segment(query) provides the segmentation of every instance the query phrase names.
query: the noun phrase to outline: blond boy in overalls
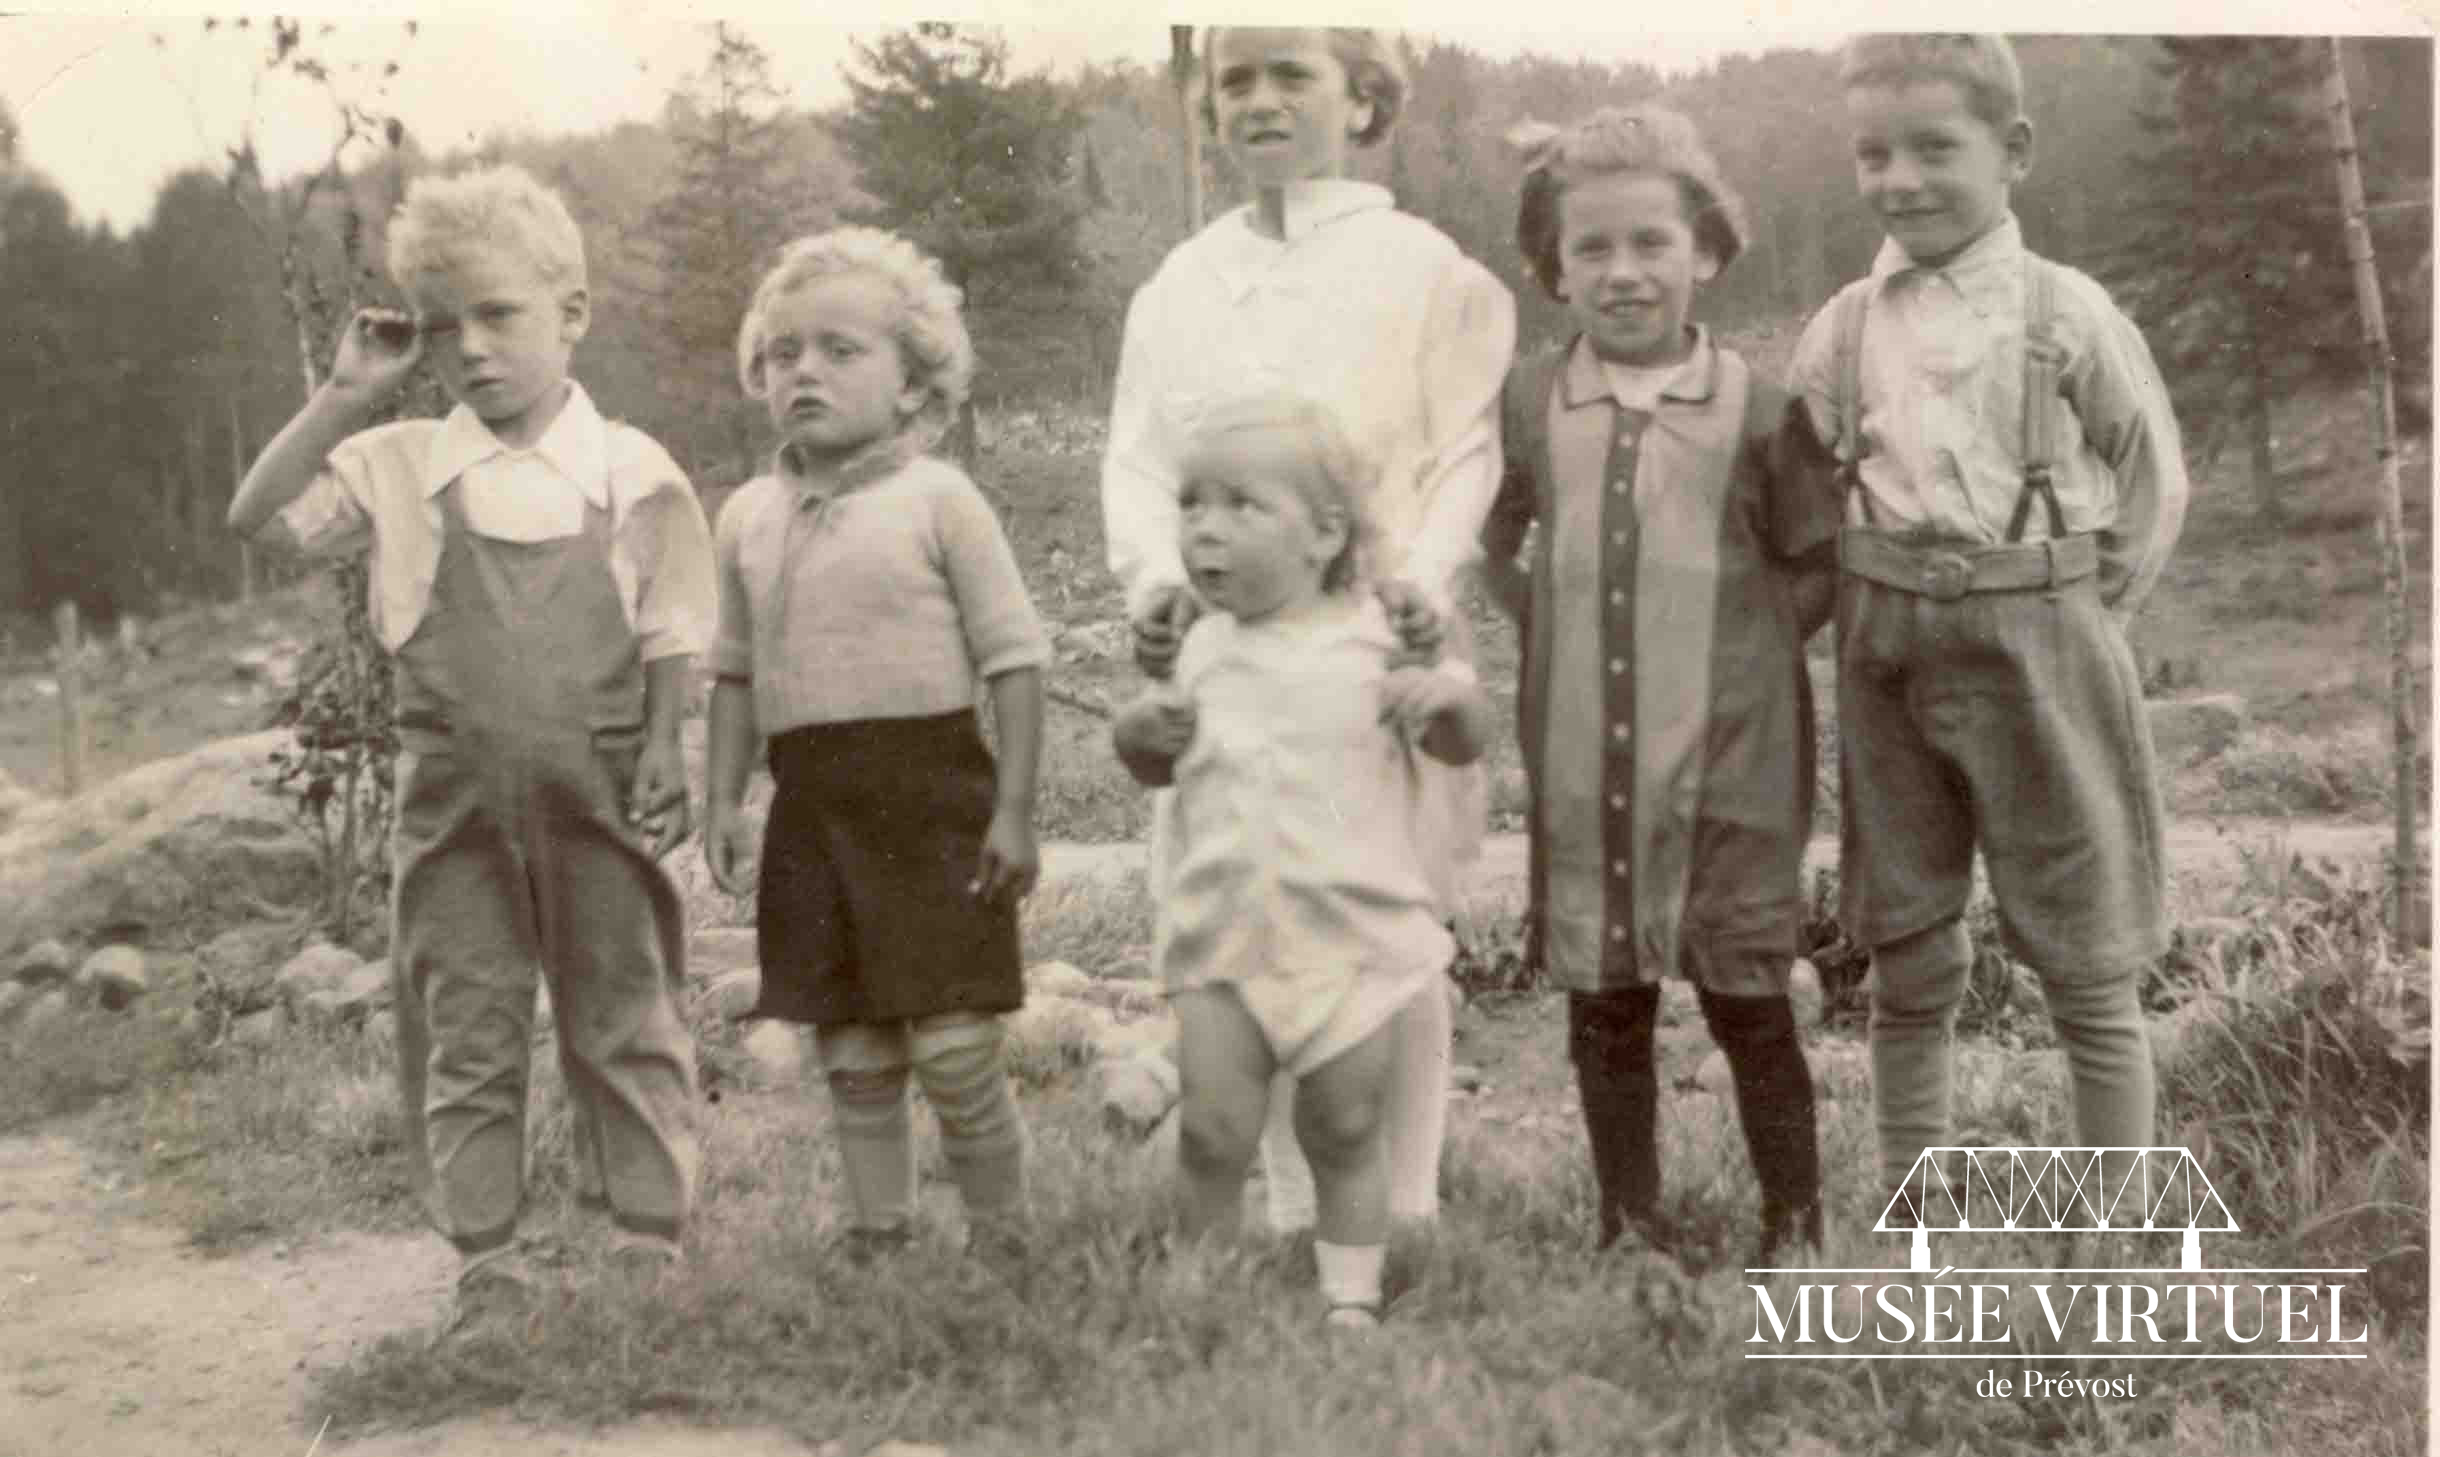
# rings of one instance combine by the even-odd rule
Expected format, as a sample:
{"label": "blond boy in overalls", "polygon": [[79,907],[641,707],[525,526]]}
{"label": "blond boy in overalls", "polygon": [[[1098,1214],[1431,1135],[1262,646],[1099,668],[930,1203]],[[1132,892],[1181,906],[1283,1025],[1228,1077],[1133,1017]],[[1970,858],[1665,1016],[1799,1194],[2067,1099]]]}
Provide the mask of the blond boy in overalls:
{"label": "blond boy in overalls", "polygon": [[[676,1255],[698,1155],[687,1122],[695,1090],[692,1044],[672,1002],[683,956],[680,903],[657,858],[686,835],[689,815],[678,733],[690,659],[707,638],[714,608],[712,557],[704,515],[682,471],[642,432],[603,419],[566,367],[590,320],[581,236],[560,200],[520,170],[504,167],[415,183],[389,226],[389,267],[415,314],[364,310],[346,328],[329,378],[254,464],[230,507],[230,525],[321,556],[370,550],[370,621],[395,660],[398,756],[392,952],[407,1141],[432,1218],[461,1253],[460,1317],[512,1305],[529,1284],[514,1241],[523,1197],[528,1052],[538,973],[550,990],[576,1131],[579,1199],[610,1214],[618,1258],[654,1270]],[[363,426],[427,356],[458,405],[447,417]]]}

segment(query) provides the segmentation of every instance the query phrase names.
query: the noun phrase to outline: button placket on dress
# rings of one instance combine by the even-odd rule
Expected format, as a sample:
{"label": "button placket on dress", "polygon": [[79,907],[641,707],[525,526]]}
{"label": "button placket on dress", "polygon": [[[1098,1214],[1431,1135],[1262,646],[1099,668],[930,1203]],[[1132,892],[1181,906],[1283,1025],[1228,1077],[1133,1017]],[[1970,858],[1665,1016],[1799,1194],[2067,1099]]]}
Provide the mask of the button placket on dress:
{"label": "button placket on dress", "polygon": [[1641,413],[1614,404],[1616,423],[1602,477],[1606,484],[1601,501],[1601,588],[1606,609],[1602,615],[1600,651],[1603,664],[1603,771],[1605,811],[1602,817],[1603,885],[1602,902],[1604,985],[1634,984],[1637,980],[1631,931],[1634,915],[1632,863],[1634,758],[1634,613],[1635,549],[1640,529],[1634,506],[1639,437],[1646,418]]}

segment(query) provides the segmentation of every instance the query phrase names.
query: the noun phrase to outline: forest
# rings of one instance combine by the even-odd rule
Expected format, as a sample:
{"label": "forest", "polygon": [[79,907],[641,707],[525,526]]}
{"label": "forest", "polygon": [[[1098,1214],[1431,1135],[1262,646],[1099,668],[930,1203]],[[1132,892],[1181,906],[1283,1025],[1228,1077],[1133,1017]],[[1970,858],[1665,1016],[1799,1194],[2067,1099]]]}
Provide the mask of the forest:
{"label": "forest", "polygon": [[[968,294],[982,413],[1041,408],[1091,420],[1104,408],[1128,296],[1189,226],[1181,100],[1170,68],[1115,63],[1054,75],[1016,73],[993,32],[923,24],[858,47],[845,104],[819,114],[788,107],[751,35],[725,23],[705,28],[702,55],[656,120],[587,135],[496,135],[470,154],[433,155],[338,75],[326,76],[334,110],[360,142],[314,177],[266,178],[248,146],[167,179],[143,222],[122,233],[80,220],[57,188],[18,158],[17,122],[0,110],[0,618],[73,599],[95,617],[231,596],[268,578],[219,524],[234,483],[328,360],[330,330],[355,304],[395,298],[381,268],[381,224],[412,176],[484,158],[517,161],[563,190],[587,236],[595,321],[576,368],[603,408],[667,442],[710,502],[758,468],[761,423],[733,383],[732,333],[761,261],[789,236],[849,220],[907,229],[943,257]],[[2033,247],[2103,278],[2143,322],[2176,392],[2191,445],[2211,457],[2250,436],[2255,477],[2269,481],[2268,402],[2310,375],[2361,378],[2347,259],[2317,98],[2318,43],[2282,38],[2025,37],[2018,42],[2038,141],[2034,173],[2014,199]],[[1358,165],[1499,274],[1516,294],[1529,343],[1558,325],[1512,245],[1515,173],[1500,136],[1520,119],[1564,120],[1601,105],[1660,98],[1696,119],[1748,206],[1751,246],[1705,298],[1714,323],[1766,327],[1795,321],[1868,263],[1879,235],[1854,197],[1833,53],[1793,48],[1730,57],[1683,75],[1534,54],[1497,59],[1427,36],[1408,37],[1412,86],[1401,126]],[[2428,399],[2432,47],[2422,40],[2368,40],[2346,50],[2381,266],[2409,404]],[[278,21],[262,27],[264,68],[319,67],[310,33]],[[1235,195],[1217,148],[1198,148],[1214,213]],[[446,403],[427,385],[402,407],[428,411]]]}

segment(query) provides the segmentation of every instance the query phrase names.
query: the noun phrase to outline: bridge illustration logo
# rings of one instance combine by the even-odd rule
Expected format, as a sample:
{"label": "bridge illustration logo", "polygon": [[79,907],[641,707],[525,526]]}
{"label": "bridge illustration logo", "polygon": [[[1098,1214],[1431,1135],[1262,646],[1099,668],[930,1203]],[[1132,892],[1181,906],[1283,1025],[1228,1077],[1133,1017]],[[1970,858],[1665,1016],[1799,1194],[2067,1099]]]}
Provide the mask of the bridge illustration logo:
{"label": "bridge illustration logo", "polygon": [[2200,1234],[2237,1232],[2238,1225],[2196,1158],[2184,1147],[2094,1147],[1994,1148],[1944,1146],[1925,1149],[1882,1210],[1874,1232],[1911,1234],[1910,1270],[1930,1271],[1929,1236],[1936,1232],[2131,1232],[2182,1231],[2181,1271],[2202,1271]]}

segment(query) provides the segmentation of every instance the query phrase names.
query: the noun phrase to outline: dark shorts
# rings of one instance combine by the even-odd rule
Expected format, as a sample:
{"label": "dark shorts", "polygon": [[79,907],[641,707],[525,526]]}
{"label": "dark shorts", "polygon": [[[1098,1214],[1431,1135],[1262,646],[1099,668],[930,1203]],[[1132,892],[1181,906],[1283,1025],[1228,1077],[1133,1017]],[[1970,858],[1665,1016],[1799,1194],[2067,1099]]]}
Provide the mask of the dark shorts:
{"label": "dark shorts", "polygon": [[1886,944],[1963,913],[1971,888],[1974,850],[1981,846],[2010,953],[2048,976],[2119,975],[2166,952],[2163,815],[2137,670],[2123,631],[2100,602],[2093,577],[2044,589],[1980,592],[1943,602],[1842,572],[1837,600],[1842,813],[1841,916],[1850,936],[1867,947]]}
{"label": "dark shorts", "polygon": [[981,902],[970,892],[996,796],[996,770],[971,710],[930,717],[857,721],[793,729],[771,737],[768,752],[777,790],[766,826],[758,894],[758,950],[764,979],[754,1015],[823,1025],[900,1021],[950,1012],[993,1013],[1015,1010],[1024,998],[1015,908]]}

